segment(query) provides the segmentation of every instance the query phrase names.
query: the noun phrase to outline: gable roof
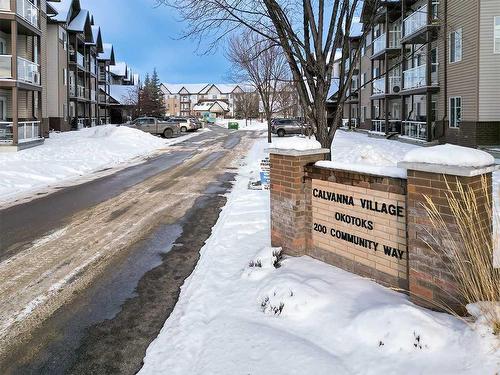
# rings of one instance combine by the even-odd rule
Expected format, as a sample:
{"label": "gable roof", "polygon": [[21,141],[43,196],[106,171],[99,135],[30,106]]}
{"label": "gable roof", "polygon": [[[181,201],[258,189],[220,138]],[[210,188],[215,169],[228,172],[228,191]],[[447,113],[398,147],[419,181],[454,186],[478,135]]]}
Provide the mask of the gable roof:
{"label": "gable roof", "polygon": [[111,65],[115,65],[115,61],[114,48],[112,44],[108,43],[103,43],[103,52],[99,53],[98,56],[98,60],[105,61],[110,61]]}
{"label": "gable roof", "polygon": [[73,13],[77,13],[81,10],[80,1],[78,0],[62,0],[58,1],[49,1],[48,4],[58,13],[50,18],[51,20],[57,22],[70,22],[71,17]]}
{"label": "gable roof", "polygon": [[190,94],[198,94],[205,89],[205,88],[210,85],[208,83],[194,84],[178,84],[166,83],[162,83],[162,87],[163,85],[169,93],[173,94],[177,94],[179,93],[184,89]]}
{"label": "gable roof", "polygon": [[101,34],[101,30],[99,26],[92,25],[91,27],[92,35],[92,42],[87,44],[95,45],[97,49],[97,52],[100,53],[104,51],[103,48],[102,38]]}
{"label": "gable roof", "polygon": [[125,62],[116,62],[116,64],[110,66],[110,71],[113,75],[121,77],[127,77],[127,66]]}
{"label": "gable roof", "polygon": [[82,9],[78,13],[71,21],[68,25],[67,30],[71,32],[84,33],[86,42],[92,42],[92,29],[90,21],[90,14],[88,10]]}
{"label": "gable roof", "polygon": [[206,111],[210,111],[214,109],[214,107],[218,107],[222,110],[226,112],[230,111],[229,110],[229,106],[226,102],[222,101],[206,101],[202,102],[198,102],[193,108],[194,111],[201,111],[199,112]]}

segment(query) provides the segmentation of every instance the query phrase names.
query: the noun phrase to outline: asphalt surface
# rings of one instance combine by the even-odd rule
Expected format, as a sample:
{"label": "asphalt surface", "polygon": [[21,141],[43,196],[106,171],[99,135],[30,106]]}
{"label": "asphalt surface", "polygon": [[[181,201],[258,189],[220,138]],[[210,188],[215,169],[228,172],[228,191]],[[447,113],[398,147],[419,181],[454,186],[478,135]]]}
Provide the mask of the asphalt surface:
{"label": "asphalt surface", "polygon": [[[163,200],[165,205],[155,213],[151,212],[151,222],[139,229],[141,235],[131,237],[115,252],[91,272],[92,276],[87,284],[78,284],[77,280],[71,280],[71,293],[49,314],[38,319],[18,340],[8,340],[10,344],[0,359],[0,374],[135,374],[141,367],[146,348],[157,335],[176,303],[181,285],[193,270],[199,257],[199,251],[208,237],[226,200],[223,194],[229,191],[238,164],[256,135],[229,131],[215,127],[210,130],[170,148],[166,153],[111,175],[84,184],[61,189],[50,195],[0,211],[0,241],[1,245],[0,260],[20,257],[39,239],[66,226],[72,227],[97,212],[103,212],[102,221],[95,223],[102,230],[122,230],[128,214],[133,218],[148,216],[151,208],[145,207],[143,211],[133,212],[142,206],[141,200]],[[47,251],[56,253],[65,246],[63,239],[56,238]],[[78,249],[83,248],[94,246],[92,237],[79,238]],[[2,302],[8,307],[10,302],[0,294],[0,307]],[[37,278],[36,283],[31,280],[26,290],[41,283]],[[87,275],[77,273],[71,278],[82,279]],[[57,271],[68,262],[59,260]],[[32,229],[26,232],[26,222]]]}

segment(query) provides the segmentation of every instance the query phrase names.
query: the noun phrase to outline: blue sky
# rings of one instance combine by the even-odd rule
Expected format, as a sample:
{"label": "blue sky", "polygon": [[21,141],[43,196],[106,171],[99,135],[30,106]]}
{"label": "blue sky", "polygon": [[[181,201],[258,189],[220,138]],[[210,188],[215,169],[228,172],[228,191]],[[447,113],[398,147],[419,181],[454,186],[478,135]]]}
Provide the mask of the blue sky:
{"label": "blue sky", "polygon": [[101,26],[104,42],[113,43],[117,61],[125,61],[136,71],[142,75],[156,67],[163,82],[180,83],[223,82],[226,78],[229,67],[221,48],[213,54],[200,56],[202,51],[196,51],[198,44],[189,40],[176,40],[184,28],[174,10],[165,6],[155,7],[155,0],[81,0],[82,7],[94,14],[95,23]]}

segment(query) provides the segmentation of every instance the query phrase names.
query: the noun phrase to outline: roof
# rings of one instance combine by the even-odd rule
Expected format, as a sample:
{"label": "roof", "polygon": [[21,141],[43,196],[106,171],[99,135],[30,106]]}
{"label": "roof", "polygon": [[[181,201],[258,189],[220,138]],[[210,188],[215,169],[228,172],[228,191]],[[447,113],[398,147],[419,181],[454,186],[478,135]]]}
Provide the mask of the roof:
{"label": "roof", "polygon": [[125,62],[116,62],[116,64],[110,66],[110,73],[116,76],[125,77],[127,76],[127,66]]}
{"label": "roof", "polygon": [[80,10],[80,4],[78,0],[62,0],[57,2],[55,1],[49,1],[48,3],[57,13],[56,15],[51,17],[51,20],[58,22],[67,22],[69,18],[70,14],[71,6],[74,5],[76,10]]}
{"label": "roof", "polygon": [[103,43],[103,52],[98,54],[98,60],[110,61],[113,66],[115,63],[114,48],[112,44],[108,43]]}
{"label": "roof", "polygon": [[92,37],[92,42],[88,43],[89,44],[94,45],[97,47],[97,51],[98,53],[103,52],[103,47],[100,27],[95,25],[91,25]]}
{"label": "roof", "polygon": [[242,89],[242,87],[238,84],[229,84],[221,83],[217,83],[212,86],[216,86],[222,94],[227,94],[231,93],[237,89],[238,88]]}
{"label": "roof", "polygon": [[110,97],[119,104],[122,105],[126,105],[130,104],[128,101],[133,90],[137,90],[137,86],[131,85],[110,85]]}
{"label": "roof", "polygon": [[206,101],[202,102],[198,102],[193,108],[194,111],[201,111],[199,112],[207,111],[211,111],[214,106],[218,106],[224,111],[228,112],[229,110],[229,106],[226,102],[222,101]]}
{"label": "roof", "polygon": [[85,30],[86,25],[87,21],[88,21],[90,25],[90,18],[89,11],[87,10],[80,10],[77,15],[77,16],[73,18],[74,19],[69,23],[68,28],[69,31],[80,32],[84,32]]}
{"label": "roof", "polygon": [[199,94],[203,90],[209,85],[208,83],[194,84],[180,84],[166,83],[162,83],[163,87],[167,89],[167,91],[171,93],[172,94],[178,94],[183,88],[189,92],[191,94]]}

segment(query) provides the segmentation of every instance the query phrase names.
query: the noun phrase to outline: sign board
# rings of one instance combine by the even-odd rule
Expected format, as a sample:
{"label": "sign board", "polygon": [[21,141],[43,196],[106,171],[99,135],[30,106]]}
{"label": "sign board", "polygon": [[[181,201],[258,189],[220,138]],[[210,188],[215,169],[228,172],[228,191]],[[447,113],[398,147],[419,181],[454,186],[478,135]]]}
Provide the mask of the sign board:
{"label": "sign board", "polygon": [[326,250],[390,275],[400,278],[407,279],[407,246],[406,223],[406,200],[404,195],[396,194],[313,179],[312,184],[312,231],[313,245],[321,249]]}
{"label": "sign board", "polygon": [[265,190],[269,190],[270,186],[270,161],[268,157],[266,158],[261,160],[260,167],[260,177],[262,188]]}

